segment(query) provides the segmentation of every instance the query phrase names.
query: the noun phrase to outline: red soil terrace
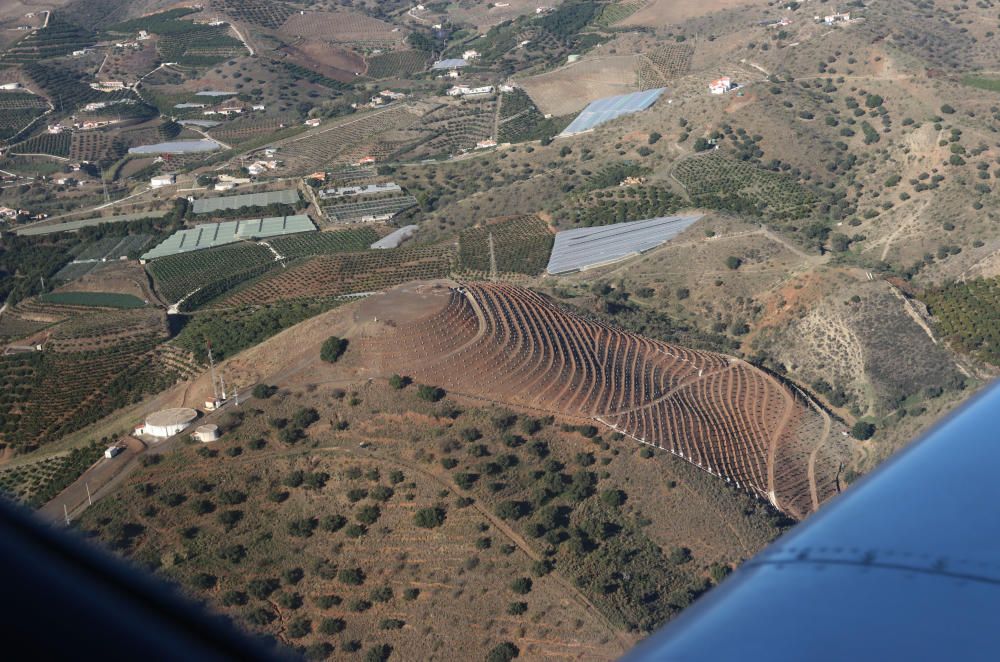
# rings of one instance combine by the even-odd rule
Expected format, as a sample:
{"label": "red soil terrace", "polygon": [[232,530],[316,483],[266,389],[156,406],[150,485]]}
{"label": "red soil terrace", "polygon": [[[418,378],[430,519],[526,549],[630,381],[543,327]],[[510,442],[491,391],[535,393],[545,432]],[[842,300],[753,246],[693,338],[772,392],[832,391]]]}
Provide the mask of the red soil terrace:
{"label": "red soil terrace", "polygon": [[413,282],[367,299],[354,312],[357,346],[378,372],[406,374],[423,383],[439,385],[452,392],[552,414],[590,420],[640,442],[666,450],[733,484],[767,499],[790,516],[801,519],[838,491],[837,476],[847,449],[845,441],[831,434],[831,420],[802,394],[740,359],[710,352],[693,350],[639,336],[568,312],[532,290],[499,283],[457,284],[449,281]]}

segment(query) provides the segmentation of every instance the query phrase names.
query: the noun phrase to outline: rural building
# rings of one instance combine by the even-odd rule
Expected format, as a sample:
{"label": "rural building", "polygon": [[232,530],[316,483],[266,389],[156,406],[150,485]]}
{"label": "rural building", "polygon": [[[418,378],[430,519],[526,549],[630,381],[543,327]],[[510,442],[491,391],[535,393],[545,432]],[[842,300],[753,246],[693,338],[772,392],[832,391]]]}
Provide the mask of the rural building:
{"label": "rural building", "polygon": [[468,66],[468,60],[456,58],[445,59],[434,62],[432,66],[432,70],[450,70]]}
{"label": "rural building", "polygon": [[411,238],[415,235],[418,229],[418,225],[408,225],[400,228],[370,245],[370,249],[390,249],[399,247],[402,243]]}
{"label": "rural building", "polygon": [[476,149],[485,149],[495,147],[497,146],[497,141],[491,138],[484,140],[478,141],[476,144]]}
{"label": "rural building", "polygon": [[117,91],[125,89],[125,83],[122,81],[98,81],[90,84],[90,88],[100,91]]}
{"label": "rural building", "polygon": [[458,85],[451,88],[445,93],[449,96],[472,96],[477,95],[492,94],[495,88],[492,86],[470,87],[463,85]]}
{"label": "rural building", "polygon": [[463,59],[467,61],[475,59],[481,56],[478,51],[469,49],[465,51],[462,56],[462,60]]}
{"label": "rural building", "polygon": [[176,178],[174,174],[164,174],[155,176],[150,179],[150,183],[151,187],[156,188],[175,184]]}
{"label": "rural building", "polygon": [[194,434],[195,439],[201,442],[205,443],[217,440],[220,438],[220,434],[219,427],[214,424],[206,424],[200,426],[195,429]]}
{"label": "rural building", "polygon": [[733,87],[731,79],[728,77],[723,77],[711,82],[709,85],[710,94],[721,95],[730,91]]}
{"label": "rural building", "polygon": [[198,412],[190,408],[171,408],[150,414],[145,420],[144,424],[136,428],[136,433],[161,439],[165,439],[181,432],[193,422],[198,416]]}
{"label": "rural building", "polygon": [[4,83],[0,84],[0,90],[16,90],[21,88],[21,84],[18,82],[12,82],[8,83]]}
{"label": "rural building", "polygon": [[825,16],[822,21],[827,25],[832,25],[836,23],[843,22],[850,22],[850,13],[836,13],[834,14]]}
{"label": "rural building", "polygon": [[373,184],[342,187],[333,188],[320,191],[320,197],[325,198],[332,198],[363,195],[372,195],[386,193],[397,193],[402,191],[401,187],[397,184],[392,182],[381,184]]}
{"label": "rural building", "polygon": [[321,120],[318,118],[310,118],[305,121],[304,124],[311,127],[319,127]]}

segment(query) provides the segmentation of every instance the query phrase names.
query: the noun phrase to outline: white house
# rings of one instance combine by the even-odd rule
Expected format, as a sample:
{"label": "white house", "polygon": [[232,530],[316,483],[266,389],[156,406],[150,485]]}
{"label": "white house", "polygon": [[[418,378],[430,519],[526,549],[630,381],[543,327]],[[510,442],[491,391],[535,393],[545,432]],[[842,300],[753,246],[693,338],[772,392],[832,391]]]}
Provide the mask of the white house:
{"label": "white house", "polygon": [[467,61],[475,59],[480,57],[480,53],[475,50],[467,50],[463,52],[462,59]]}
{"label": "white house", "polygon": [[309,118],[304,123],[306,126],[315,127],[319,126],[321,122],[320,118]]}
{"label": "white house", "polygon": [[454,86],[445,93],[450,96],[469,96],[474,95],[489,94],[493,93],[495,88],[492,86],[484,86],[472,88],[462,85]]}
{"label": "white house", "polygon": [[721,95],[724,94],[732,89],[732,82],[730,77],[723,77],[710,83],[709,88],[711,94]]}

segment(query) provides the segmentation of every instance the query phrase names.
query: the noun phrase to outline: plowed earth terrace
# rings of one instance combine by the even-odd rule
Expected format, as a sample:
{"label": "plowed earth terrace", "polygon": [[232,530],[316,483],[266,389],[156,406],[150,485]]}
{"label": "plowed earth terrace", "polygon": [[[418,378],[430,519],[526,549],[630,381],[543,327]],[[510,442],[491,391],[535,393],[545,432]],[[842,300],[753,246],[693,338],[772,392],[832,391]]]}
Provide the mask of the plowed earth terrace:
{"label": "plowed earth terrace", "polygon": [[589,419],[636,441],[672,452],[737,487],[764,497],[790,516],[801,519],[838,491],[836,457],[816,463],[817,452],[831,434],[824,414],[809,401],[768,374],[739,359],[711,352],[693,350],[629,333],[566,311],[529,289],[498,283],[457,284],[447,280],[404,285],[366,300],[354,314],[361,353],[377,372],[406,374],[423,383],[439,385],[453,392],[577,419]]}

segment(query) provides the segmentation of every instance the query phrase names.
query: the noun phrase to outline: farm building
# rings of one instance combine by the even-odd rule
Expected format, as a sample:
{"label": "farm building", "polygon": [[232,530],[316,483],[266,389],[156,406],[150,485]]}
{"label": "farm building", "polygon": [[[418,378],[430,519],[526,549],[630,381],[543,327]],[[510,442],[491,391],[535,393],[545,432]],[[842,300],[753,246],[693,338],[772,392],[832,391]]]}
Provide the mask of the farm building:
{"label": "farm building", "polygon": [[189,426],[198,416],[198,412],[190,408],[173,408],[155,412],[147,417],[143,425],[137,427],[135,431],[139,435],[149,436],[160,439],[167,438],[179,433]]}
{"label": "farm building", "polygon": [[235,209],[248,206],[258,206],[263,207],[272,204],[296,204],[299,200],[299,192],[295,189],[283,189],[283,190],[244,194],[240,195],[197,199],[193,201],[193,212],[197,214],[208,213],[228,209]]}
{"label": "farm building", "polygon": [[646,252],[673,238],[701,218],[701,215],[663,217],[602,226],[565,230],[556,234],[548,265],[546,271],[553,275],[580,271],[609,264]]}
{"label": "farm building", "polygon": [[455,69],[468,66],[467,60],[459,58],[454,58],[450,59],[445,59],[434,62],[432,66],[432,70],[446,70]]}
{"label": "farm building", "polygon": [[176,176],[173,174],[164,174],[155,176],[150,179],[150,183],[151,187],[156,188],[172,185],[176,182]]}
{"label": "farm building", "polygon": [[470,87],[462,85],[454,86],[445,92],[449,96],[468,96],[492,94],[495,91],[493,86]]}
{"label": "farm building", "polygon": [[418,225],[408,225],[400,228],[370,245],[370,249],[386,249],[397,248],[404,242],[413,237],[416,233],[418,229]]}
{"label": "farm building", "polygon": [[196,140],[178,140],[145,145],[129,148],[128,154],[178,154],[197,153],[217,150],[221,147],[220,143],[210,139],[200,139]]}
{"label": "farm building", "polygon": [[709,90],[711,94],[720,95],[728,92],[733,88],[732,82],[730,77],[723,77],[711,82],[709,85]]}
{"label": "farm building", "polygon": [[203,224],[196,227],[177,231],[151,250],[141,256],[141,260],[146,260],[219,246],[246,240],[287,235],[316,230],[308,215],[293,215],[291,216],[263,218]]}
{"label": "farm building", "polygon": [[565,137],[589,131],[600,125],[624,115],[635,113],[649,108],[665,92],[666,88],[657,88],[644,91],[608,97],[594,101],[584,108],[580,113],[558,136]]}
{"label": "farm building", "polygon": [[331,198],[362,195],[373,195],[385,193],[398,193],[402,191],[401,187],[394,182],[389,182],[382,184],[374,184],[339,187],[320,191],[320,198]]}

